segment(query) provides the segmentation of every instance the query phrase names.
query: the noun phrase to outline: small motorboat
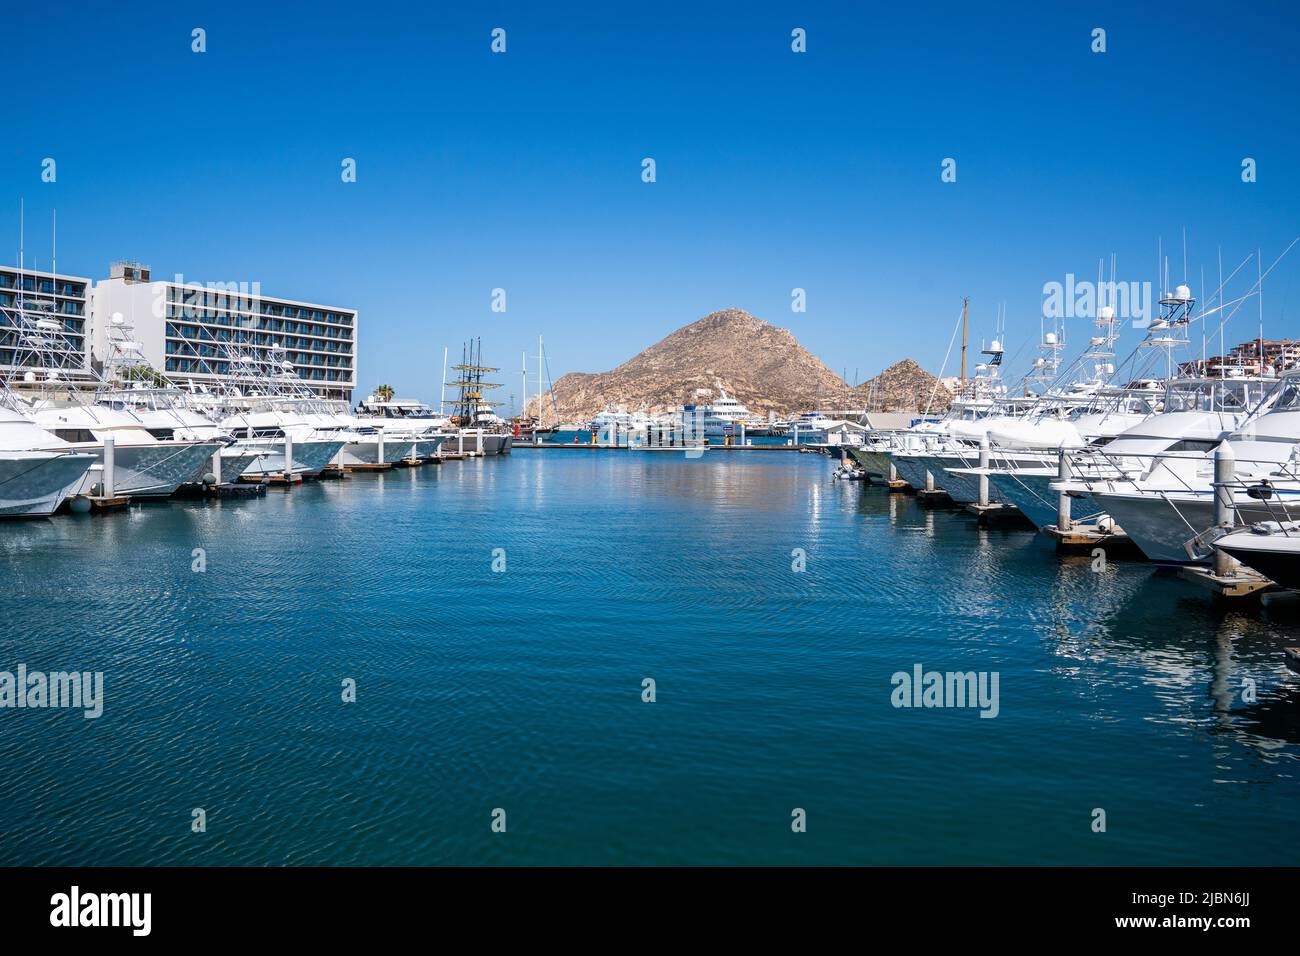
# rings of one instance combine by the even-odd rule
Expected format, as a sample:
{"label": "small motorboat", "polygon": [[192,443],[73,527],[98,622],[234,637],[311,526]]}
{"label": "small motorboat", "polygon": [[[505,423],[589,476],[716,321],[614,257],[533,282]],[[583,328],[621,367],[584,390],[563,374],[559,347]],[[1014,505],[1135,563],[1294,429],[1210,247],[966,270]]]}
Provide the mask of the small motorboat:
{"label": "small motorboat", "polygon": [[1263,521],[1232,531],[1213,540],[1214,547],[1285,588],[1300,590],[1300,522]]}

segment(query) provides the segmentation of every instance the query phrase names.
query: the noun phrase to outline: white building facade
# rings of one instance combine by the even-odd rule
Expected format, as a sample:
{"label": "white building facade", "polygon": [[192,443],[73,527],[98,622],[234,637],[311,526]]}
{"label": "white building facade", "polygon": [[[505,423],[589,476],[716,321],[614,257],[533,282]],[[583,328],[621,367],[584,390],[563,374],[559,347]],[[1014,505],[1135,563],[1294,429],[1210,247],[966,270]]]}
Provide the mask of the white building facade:
{"label": "white building facade", "polygon": [[109,330],[115,315],[132,328],[146,360],[176,385],[206,384],[231,375],[233,357],[245,356],[281,366],[287,361],[305,384],[323,397],[350,400],[356,386],[357,312],[352,309],[266,296],[256,284],[207,283],[154,279],[145,265],[118,262],[112,265],[109,278],[95,283],[90,337],[93,359],[100,364],[107,358]]}
{"label": "white building facade", "polygon": [[295,372],[308,387],[324,397],[350,400],[356,385],[357,345],[357,310],[262,295],[259,285],[154,280],[147,266],[119,261],[111,266],[109,278],[96,282],[84,277],[0,265],[0,377],[18,384],[46,379],[49,372],[36,370],[56,364],[60,380],[93,384],[109,355],[110,330],[115,323],[130,327],[146,361],[175,385],[208,384],[232,374],[233,356],[243,356]]}

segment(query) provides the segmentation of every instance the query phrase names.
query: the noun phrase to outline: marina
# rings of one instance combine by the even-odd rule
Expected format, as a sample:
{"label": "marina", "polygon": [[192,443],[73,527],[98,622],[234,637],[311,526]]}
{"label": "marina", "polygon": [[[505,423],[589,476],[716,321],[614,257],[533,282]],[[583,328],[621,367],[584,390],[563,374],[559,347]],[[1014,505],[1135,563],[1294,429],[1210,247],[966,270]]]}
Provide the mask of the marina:
{"label": "marina", "polygon": [[[6,863],[69,863],[91,852],[103,863],[756,863],[1273,863],[1294,858],[1298,688],[1280,654],[1300,641],[1295,605],[1238,610],[1145,562],[1057,558],[1050,540],[1031,530],[982,528],[965,511],[928,509],[879,485],[831,480],[832,463],[821,455],[515,455],[303,484],[254,499],[150,502],[105,516],[10,524],[0,529],[7,658],[53,668],[68,661],[104,674],[104,715],[93,722],[52,712],[7,724],[0,751],[9,770],[0,786],[0,858]],[[995,720],[959,710],[895,711],[890,676],[924,666],[1000,673],[1000,710]],[[508,806],[519,841],[495,843],[467,824],[489,806]],[[168,820],[204,805],[221,840],[192,841]],[[1087,827],[1102,784],[1113,825],[1103,841]],[[808,841],[789,840],[789,806],[810,808]],[[358,704],[339,704],[339,682],[357,680]],[[641,702],[644,677],[657,681],[657,703]],[[1154,841],[1169,826],[1196,839]],[[95,762],[93,778],[61,772]]]}
{"label": "marina", "polygon": [[[758,929],[808,935],[786,888],[815,877],[822,909],[849,921],[918,928],[931,946],[987,928],[1012,941],[1178,928],[1239,945],[1292,930],[1286,874],[1300,863],[1300,180],[1290,63],[1300,34],[1300,7],[1274,2],[1244,16],[1219,4],[1112,4],[1093,10],[774,4],[613,9],[607,5],[220,4],[193,11],[142,3],[20,9],[11,17],[13,144],[0,159],[0,528],[0,880],[6,939],[77,929],[87,943],[153,936],[162,945],[388,945],[425,928],[434,897],[470,928],[507,911],[531,930],[548,899],[530,884],[566,879],[606,922],[698,923],[716,894],[628,893],[633,868],[669,867],[668,880],[763,881]],[[881,868],[867,905],[849,878]]]}

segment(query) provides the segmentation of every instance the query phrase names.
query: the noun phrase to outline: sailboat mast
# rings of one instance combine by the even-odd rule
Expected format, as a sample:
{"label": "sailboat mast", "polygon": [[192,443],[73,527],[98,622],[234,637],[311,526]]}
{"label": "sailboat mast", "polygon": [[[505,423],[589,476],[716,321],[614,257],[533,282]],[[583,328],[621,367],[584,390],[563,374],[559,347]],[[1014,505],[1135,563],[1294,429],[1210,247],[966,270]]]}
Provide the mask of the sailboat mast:
{"label": "sailboat mast", "polygon": [[968,298],[963,298],[962,332],[961,367],[961,384],[963,388],[966,380],[966,362],[967,342],[968,320]]}
{"label": "sailboat mast", "polygon": [[444,345],[444,353],[442,371],[442,378],[440,394],[439,415],[445,414],[446,398],[445,399],[446,378],[448,355],[448,347]]}

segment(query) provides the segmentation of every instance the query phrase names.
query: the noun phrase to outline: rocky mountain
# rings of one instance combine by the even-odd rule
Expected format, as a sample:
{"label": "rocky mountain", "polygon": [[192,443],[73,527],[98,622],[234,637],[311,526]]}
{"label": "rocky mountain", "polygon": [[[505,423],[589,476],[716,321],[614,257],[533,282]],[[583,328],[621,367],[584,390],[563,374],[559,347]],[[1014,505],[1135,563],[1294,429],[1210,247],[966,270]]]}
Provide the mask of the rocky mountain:
{"label": "rocky mountain", "polygon": [[[935,379],[908,359],[854,390],[815,356],[802,347],[787,329],[778,328],[739,309],[726,309],[708,315],[676,331],[611,371],[596,373],[568,373],[554,384],[561,421],[586,421],[606,407],[622,406],[631,411],[667,412],[684,403],[705,402],[718,395],[719,386],[749,408],[756,417],[766,417],[770,410],[781,418],[816,408],[864,407],[869,396],[900,409],[922,406]],[[554,423],[557,418],[548,399],[542,410],[542,423]],[[528,413],[537,414],[537,399],[529,400]]]}
{"label": "rocky mountain", "polygon": [[949,387],[936,377],[925,371],[912,359],[908,358],[896,363],[855,389],[853,406],[882,411],[908,411],[921,410],[942,411],[947,409],[952,396]]}

